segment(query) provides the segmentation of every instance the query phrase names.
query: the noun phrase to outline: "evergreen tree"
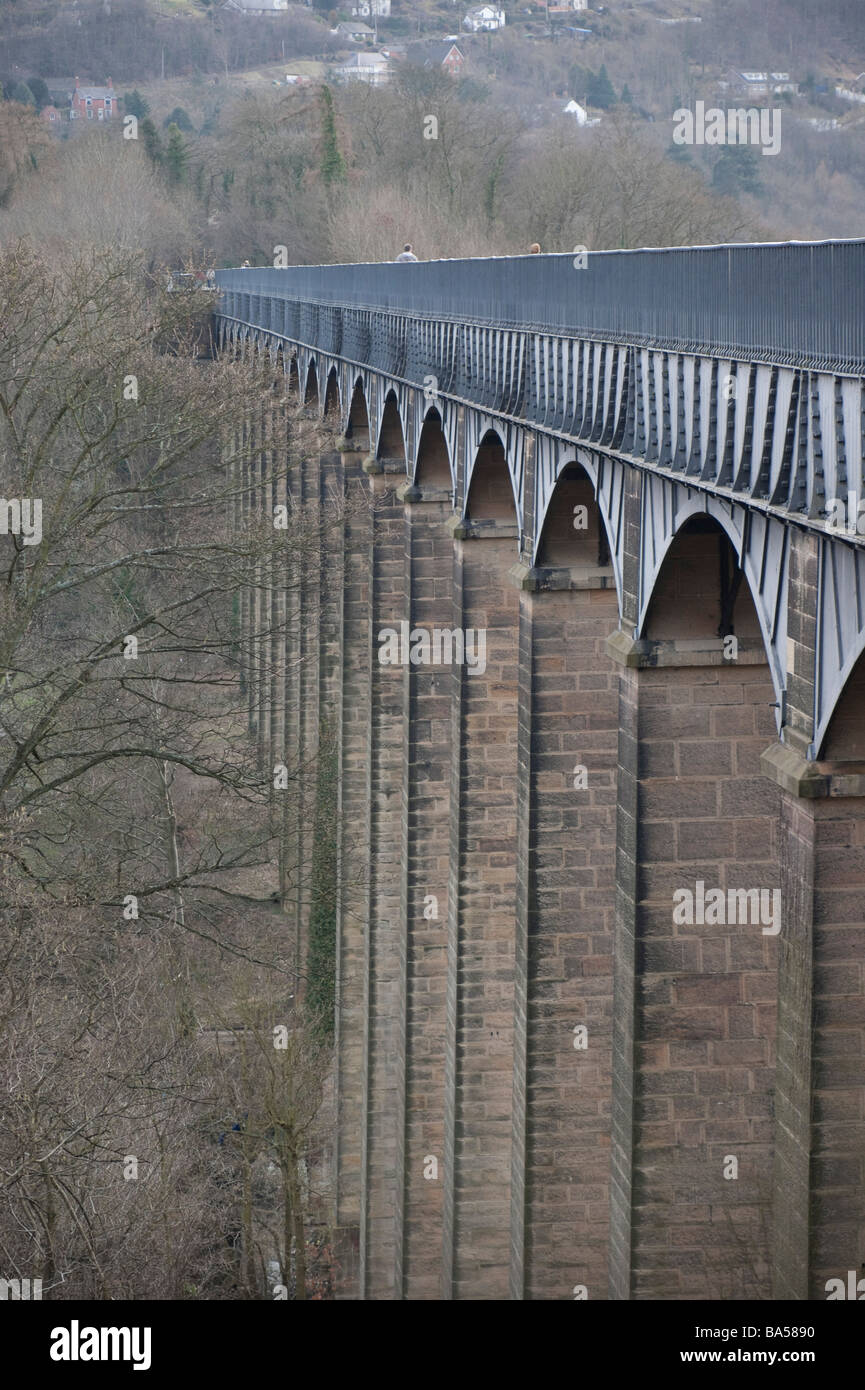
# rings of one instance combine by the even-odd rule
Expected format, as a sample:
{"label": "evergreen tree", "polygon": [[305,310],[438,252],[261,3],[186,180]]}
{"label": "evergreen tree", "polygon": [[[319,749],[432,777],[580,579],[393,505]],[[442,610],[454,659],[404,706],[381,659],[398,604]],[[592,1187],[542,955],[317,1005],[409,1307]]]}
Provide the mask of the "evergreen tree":
{"label": "evergreen tree", "polygon": [[24,104],[31,105],[35,105],[35,98],[31,88],[25,83],[21,82],[14,85],[9,96],[11,100]]}
{"label": "evergreen tree", "polygon": [[622,104],[633,104],[633,99],[628,85],[626,82],[623,87],[620,99]]}
{"label": "evergreen tree", "polygon": [[163,162],[170,184],[177,185],[184,183],[189,156],[188,148],[183,139],[181,132],[175,123],[171,123],[168,127],[168,139],[163,158]]}
{"label": "evergreen tree", "polygon": [[728,196],[747,194],[757,195],[762,191],[759,162],[755,151],[752,147],[735,145],[722,148],[713,169],[712,185],[717,191]]}
{"label": "evergreen tree", "polygon": [[346,164],[338,146],[332,94],[326,84],[321,90],[322,124],[320,171],[323,181],[329,185],[335,182],[344,181],[346,176]]}
{"label": "evergreen tree", "polygon": [[586,98],[589,105],[601,109],[608,109],[616,103],[615,92],[607,72],[606,66],[602,65],[598,74],[589,73],[586,92]]}
{"label": "evergreen tree", "polygon": [[152,120],[148,116],[141,121],[140,130],[143,143],[147,154],[155,164],[161,164],[163,159],[162,143],[158,132]]}
{"label": "evergreen tree", "polygon": [[667,157],[680,163],[687,164],[693,163],[692,156],[687,146],[671,143],[666,152]]}
{"label": "evergreen tree", "polygon": [[168,129],[173,123],[181,132],[193,132],[194,128],[191,120],[187,112],[182,107],[175,107],[168,117],[163,121],[163,128]]}
{"label": "evergreen tree", "polygon": [[585,99],[588,83],[592,75],[591,70],[584,68],[580,65],[575,63],[568,72],[568,96],[581,102]]}
{"label": "evergreen tree", "polygon": [[134,89],[124,96],[123,101],[125,112],[134,116],[140,120],[144,120],[149,114],[149,105],[141,96],[137,89]]}
{"label": "evergreen tree", "polygon": [[32,93],[37,107],[41,108],[51,103],[51,98],[46,82],[40,77],[36,76],[29,79],[27,85]]}

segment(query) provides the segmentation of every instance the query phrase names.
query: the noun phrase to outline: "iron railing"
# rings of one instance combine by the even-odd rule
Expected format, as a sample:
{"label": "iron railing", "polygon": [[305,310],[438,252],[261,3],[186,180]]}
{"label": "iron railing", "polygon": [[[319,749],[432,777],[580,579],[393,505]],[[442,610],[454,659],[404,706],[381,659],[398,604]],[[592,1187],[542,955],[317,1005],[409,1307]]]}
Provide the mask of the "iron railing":
{"label": "iron railing", "polygon": [[[585,269],[576,268],[573,254],[435,261],[231,270],[216,272],[225,315],[338,354],[339,345],[318,341],[319,319],[334,335],[342,329],[334,310],[354,310],[655,345],[660,348],[850,372],[865,373],[865,240],[590,252]],[[355,334],[363,314],[349,314]]]}

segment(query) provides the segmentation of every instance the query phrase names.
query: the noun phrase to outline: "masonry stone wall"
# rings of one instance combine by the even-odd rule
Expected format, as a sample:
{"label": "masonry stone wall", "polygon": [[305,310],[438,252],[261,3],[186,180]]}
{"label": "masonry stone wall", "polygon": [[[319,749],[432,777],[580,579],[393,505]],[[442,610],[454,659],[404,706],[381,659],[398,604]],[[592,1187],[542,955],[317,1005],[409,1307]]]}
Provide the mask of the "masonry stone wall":
{"label": "masonry stone wall", "polygon": [[862,905],[865,892],[865,799],[860,785],[858,796],[819,799],[813,803],[814,885],[812,959],[813,980],[812,1105],[812,1164],[810,1178],[812,1208],[810,1298],[824,1298],[826,1282],[855,1270],[861,1278],[865,1261],[865,932],[862,925]]}
{"label": "masonry stone wall", "polygon": [[370,800],[366,812],[370,823],[369,910],[365,958],[367,981],[367,1042],[364,1076],[366,1098],[364,1179],[367,1205],[366,1228],[366,1296],[376,1298],[400,1296],[403,1139],[405,1003],[405,923],[402,878],[405,869],[403,844],[404,688],[408,673],[405,667],[381,664],[380,632],[388,628],[399,629],[405,611],[404,514],[397,490],[400,475],[395,468],[372,475],[371,644]]}
{"label": "masonry stone wall", "polygon": [[[862,900],[865,872],[865,748],[859,707],[865,678],[858,667],[817,763],[806,759],[817,680],[813,614],[819,565],[811,537],[792,538],[785,740],[776,737],[776,698],[747,584],[726,614],[718,608],[718,562],[736,564],[719,528],[700,522],[669,551],[640,634],[643,479],[634,469],[625,482],[618,591],[596,515],[579,565],[571,551],[573,506],[588,484],[575,468],[554,498],[537,569],[495,476],[502,450],[490,435],[470,459],[464,413],[457,420],[453,487],[447,484],[443,435],[435,433],[435,469],[417,481],[391,401],[377,458],[366,457],[366,437],[301,461],[283,495],[311,521],[335,494],[345,508],[340,541],[321,542],[312,564],[298,559],[281,594],[278,574],[263,570],[238,603],[238,638],[252,734],[308,771],[286,860],[287,910],[303,964],[315,748],[324,725],[337,742],[339,794],[332,1219],[343,1256],[340,1296],[376,1299],[816,1298],[865,1259],[865,957]],[[382,631],[484,631],[486,669],[382,662]],[[715,889],[780,891],[780,931],[763,920],[674,920],[676,893]],[[270,485],[268,466],[237,475],[236,520],[262,519],[283,494]],[[274,461],[279,454],[273,419],[247,421]],[[530,464],[523,517],[539,505]],[[739,640],[734,654],[721,651],[725,622]]]}
{"label": "masonry stone wall", "polygon": [[514,1070],[514,963],[516,882],[518,593],[507,581],[513,554],[513,539],[484,538],[456,542],[453,628],[486,630],[486,669],[482,672],[455,666],[451,686],[460,685],[454,747],[459,749],[459,774],[451,799],[453,891],[449,901],[449,968],[457,1006],[449,1021],[454,1059],[449,1116],[453,1137],[447,1149],[453,1153],[452,1281],[448,1296],[459,1298],[506,1298],[508,1290],[510,1241],[511,1100]]}
{"label": "masonry stone wall", "polygon": [[526,890],[526,1005],[527,1031],[524,1106],[525,1247],[522,1296],[531,1298],[570,1297],[575,1286],[583,1284],[593,1297],[606,1296],[609,1213],[610,1082],[611,1076],[616,778],[618,711],[617,673],[604,648],[618,612],[612,580],[592,579],[580,588],[521,595],[520,703],[521,738],[531,764],[519,767],[526,803],[524,850],[517,873]]}
{"label": "masonry stone wall", "polygon": [[635,1176],[633,1290],[635,1296],[725,1298],[766,1296],[768,1289],[768,1213],[771,1185],[777,939],[764,933],[761,921],[674,924],[674,891],[682,888],[775,890],[778,886],[777,849],[778,789],[760,775],[760,756],[771,734],[771,685],[764,665],[699,668],[677,667],[640,671],[640,789],[638,802],[637,1089],[634,1166]]}
{"label": "masonry stone wall", "polygon": [[[447,957],[450,780],[452,759],[450,694],[451,672],[441,667],[418,665],[406,682],[407,720],[405,833],[406,853],[406,895],[405,932],[407,970],[405,1088],[405,1220],[403,1276],[405,1297],[436,1300],[441,1292],[444,1124],[444,1054]],[[415,489],[405,507],[406,616],[413,629],[450,628],[453,614],[453,542],[445,526],[450,516],[449,498],[436,488]]]}
{"label": "masonry stone wall", "polygon": [[[369,723],[371,703],[371,560],[372,520],[361,454],[347,452],[344,457],[345,514],[339,710],[338,870],[335,1038],[336,1110],[335,1157],[336,1195],[334,1219],[347,1247],[358,1246],[362,1211],[366,1209],[363,1194],[364,1074],[368,1010],[368,977],[365,961],[369,917],[368,880],[370,854],[370,754]],[[344,1290],[357,1295],[357,1278],[344,1280]]]}

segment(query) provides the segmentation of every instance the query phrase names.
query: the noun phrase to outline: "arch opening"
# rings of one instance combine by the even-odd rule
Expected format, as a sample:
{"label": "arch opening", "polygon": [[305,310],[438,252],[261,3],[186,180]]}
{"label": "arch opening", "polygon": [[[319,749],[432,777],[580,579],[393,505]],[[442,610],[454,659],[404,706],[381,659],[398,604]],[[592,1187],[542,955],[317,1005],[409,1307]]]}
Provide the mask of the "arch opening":
{"label": "arch opening", "polygon": [[476,454],[466,505],[466,519],[472,522],[494,522],[512,524],[518,522],[510,474],[502,441],[494,431],[487,431],[481,441]]}
{"label": "arch opening", "polygon": [[539,543],[536,564],[540,568],[578,567],[611,568],[611,558],[607,535],[596,499],[591,479],[581,464],[571,460],[560,473],[547,509]]}
{"label": "arch opening", "polygon": [[865,761],[865,650],[860,655],[848,677],[828,723],[818,756],[819,761],[854,762]]}
{"label": "arch opening", "polygon": [[643,635],[649,639],[680,641],[699,638],[735,638],[763,646],[763,634],[749,585],[733,545],[723,527],[712,518],[702,514],[690,518],[676,535],[665,557],[655,583],[644,624]]}
{"label": "arch opening", "polygon": [[347,439],[351,440],[358,450],[368,450],[370,446],[370,431],[368,410],[362,380],[359,376],[355,383],[353,391],[345,434]]}
{"label": "arch opening", "polygon": [[450,460],[447,444],[442,428],[441,417],[437,409],[432,408],[425,417],[422,428],[418,448],[415,475],[415,485],[451,489],[452,479]]}
{"label": "arch opening", "polygon": [[340,400],[336,369],[332,367],[327,379],[324,406],[324,417],[329,418],[340,415]]}
{"label": "arch opening", "polygon": [[292,356],[289,360],[288,371],[288,391],[289,395],[296,399],[299,399],[300,391],[299,374],[297,360],[296,356]]}
{"label": "arch opening", "polygon": [[381,460],[395,460],[404,462],[406,457],[404,435],[395,393],[391,390],[386,397],[379,436],[377,458]]}
{"label": "arch opening", "polygon": [[313,404],[317,406],[319,398],[318,383],[316,368],[314,362],[310,362],[307,374],[306,384],[304,396],[304,404],[308,405]]}
{"label": "arch opening", "polygon": [[283,389],[284,385],[286,366],[283,351],[281,346],[277,346],[271,355],[272,387],[274,393],[278,393]]}

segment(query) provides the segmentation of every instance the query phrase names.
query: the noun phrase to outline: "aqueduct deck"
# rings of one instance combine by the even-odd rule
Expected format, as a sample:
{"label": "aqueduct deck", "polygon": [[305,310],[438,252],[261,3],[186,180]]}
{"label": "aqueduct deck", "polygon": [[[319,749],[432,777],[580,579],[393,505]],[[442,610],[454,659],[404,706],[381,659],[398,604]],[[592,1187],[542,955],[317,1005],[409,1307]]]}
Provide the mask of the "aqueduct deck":
{"label": "aqueduct deck", "polygon": [[[219,272],[218,337],[223,348],[254,344],[341,435],[339,450],[302,464],[295,501],[364,489],[376,505],[347,517],[342,554],[328,556],[317,598],[318,638],[297,637],[314,664],[317,706],[337,712],[342,820],[343,883],[338,926],[336,1226],[359,1232],[359,1297],[570,1298],[579,1286],[591,1297],[814,1297],[865,1259],[865,534],[865,241]],[[486,668],[387,665],[377,660],[377,633],[402,624],[486,632]],[[778,935],[753,922],[673,922],[673,893],[696,887],[781,891]],[[301,677],[264,715],[265,658],[249,680],[258,733],[274,752],[301,718]],[[264,508],[277,499],[264,472],[246,480]],[[347,863],[366,865],[362,891]]]}

